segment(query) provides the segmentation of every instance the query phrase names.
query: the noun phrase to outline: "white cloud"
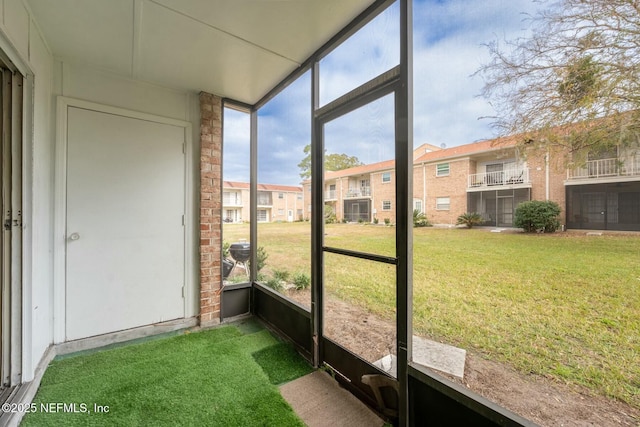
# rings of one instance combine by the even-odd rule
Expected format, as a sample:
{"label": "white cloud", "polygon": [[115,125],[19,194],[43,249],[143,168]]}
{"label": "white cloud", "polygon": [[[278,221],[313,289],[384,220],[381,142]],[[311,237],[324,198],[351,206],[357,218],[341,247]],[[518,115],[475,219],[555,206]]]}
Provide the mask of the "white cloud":
{"label": "white cloud", "polygon": [[470,1],[459,0],[442,2],[417,2],[414,13],[414,120],[414,145],[426,142],[438,145],[456,146],[495,136],[490,126],[490,120],[480,120],[480,117],[492,116],[493,108],[483,99],[479,97],[483,83],[479,76],[471,76],[482,64],[489,61],[488,50],[483,44],[496,39],[512,39],[523,34],[523,12],[533,12],[533,1]]}

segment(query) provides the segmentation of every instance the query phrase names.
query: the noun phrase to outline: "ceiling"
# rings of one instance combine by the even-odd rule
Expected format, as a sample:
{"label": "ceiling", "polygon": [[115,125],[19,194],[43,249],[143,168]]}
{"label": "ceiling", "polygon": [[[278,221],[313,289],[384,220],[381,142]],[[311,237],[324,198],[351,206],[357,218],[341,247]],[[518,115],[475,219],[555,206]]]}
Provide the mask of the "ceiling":
{"label": "ceiling", "polygon": [[56,58],[91,65],[133,78],[183,90],[204,91],[250,104],[257,101],[375,0],[54,0],[27,0],[42,33]]}

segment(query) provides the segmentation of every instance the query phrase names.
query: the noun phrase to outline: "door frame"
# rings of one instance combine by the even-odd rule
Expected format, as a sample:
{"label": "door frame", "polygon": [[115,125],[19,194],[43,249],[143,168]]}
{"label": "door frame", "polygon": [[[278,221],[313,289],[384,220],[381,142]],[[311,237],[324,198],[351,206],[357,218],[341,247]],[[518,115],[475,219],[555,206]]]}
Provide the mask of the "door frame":
{"label": "door frame", "polygon": [[[27,165],[29,156],[25,139],[29,135],[25,126],[30,120],[25,103],[25,95],[30,95],[31,80],[26,77],[5,58],[0,48],[0,83],[3,87],[0,91],[0,112],[1,152],[0,156],[3,193],[2,198],[2,237],[0,241],[0,261],[2,265],[0,287],[0,387],[17,385],[22,382],[26,359],[30,357],[30,349],[24,349],[24,341],[23,324],[28,324],[24,312],[30,312],[26,308],[25,301],[30,302],[30,294],[25,295],[24,288],[25,278],[31,278],[24,270],[30,265],[25,255],[30,248],[25,236],[24,225],[30,218],[29,192],[26,187],[30,181],[27,175],[31,171]],[[5,93],[5,85],[11,89]]]}
{"label": "door frame", "polygon": [[194,244],[194,223],[195,205],[194,184],[192,178],[192,172],[194,167],[193,152],[192,126],[190,122],[125,109],[67,97],[58,96],[56,107],[55,181],[54,232],[54,243],[53,326],[54,343],[61,343],[66,341],[66,250],[67,162],[68,108],[78,108],[135,119],[176,126],[183,128],[185,153],[185,191],[184,210],[185,214],[184,245],[184,314],[185,318],[191,317],[197,314],[193,301],[196,296],[194,274],[195,268],[192,248]]}

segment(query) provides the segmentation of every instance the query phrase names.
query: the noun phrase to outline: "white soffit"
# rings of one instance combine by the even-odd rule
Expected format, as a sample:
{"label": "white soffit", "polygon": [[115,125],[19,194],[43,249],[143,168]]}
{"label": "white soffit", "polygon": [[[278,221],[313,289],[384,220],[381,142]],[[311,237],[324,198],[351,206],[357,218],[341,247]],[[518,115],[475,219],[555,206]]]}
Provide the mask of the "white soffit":
{"label": "white soffit", "polygon": [[215,7],[211,7],[212,0],[151,0],[208,25],[236,36],[256,45],[299,63],[305,60],[325,42],[347,25],[350,21],[367,7],[373,1],[357,0],[322,0],[318,1],[306,0],[215,0]]}
{"label": "white soffit", "polygon": [[147,3],[144,8],[140,35],[139,62],[139,77],[156,82],[165,83],[183,89],[194,88],[217,94],[233,94],[232,97],[243,101],[256,100],[284,77],[283,70],[293,70],[298,64],[258,48],[230,35],[194,21],[189,18],[152,3]]}
{"label": "white soffit", "polygon": [[130,77],[178,89],[209,92],[253,104],[375,0],[54,0],[27,0],[37,22],[55,57],[95,66]]}

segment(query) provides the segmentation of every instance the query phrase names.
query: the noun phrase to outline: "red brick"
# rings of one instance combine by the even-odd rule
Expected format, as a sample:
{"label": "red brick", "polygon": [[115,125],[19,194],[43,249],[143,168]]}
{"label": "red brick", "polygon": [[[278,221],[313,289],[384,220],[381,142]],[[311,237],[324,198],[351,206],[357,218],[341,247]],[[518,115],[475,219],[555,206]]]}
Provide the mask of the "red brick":
{"label": "red brick", "polygon": [[222,132],[221,125],[222,105],[220,97],[202,92],[200,96],[201,126],[200,131],[201,135],[200,170],[200,228],[201,232],[200,247],[200,258],[201,262],[200,277],[201,298],[200,303],[200,322],[214,322],[219,321],[220,311],[220,294],[221,280],[220,271],[221,249],[220,240],[221,228],[221,162]]}

